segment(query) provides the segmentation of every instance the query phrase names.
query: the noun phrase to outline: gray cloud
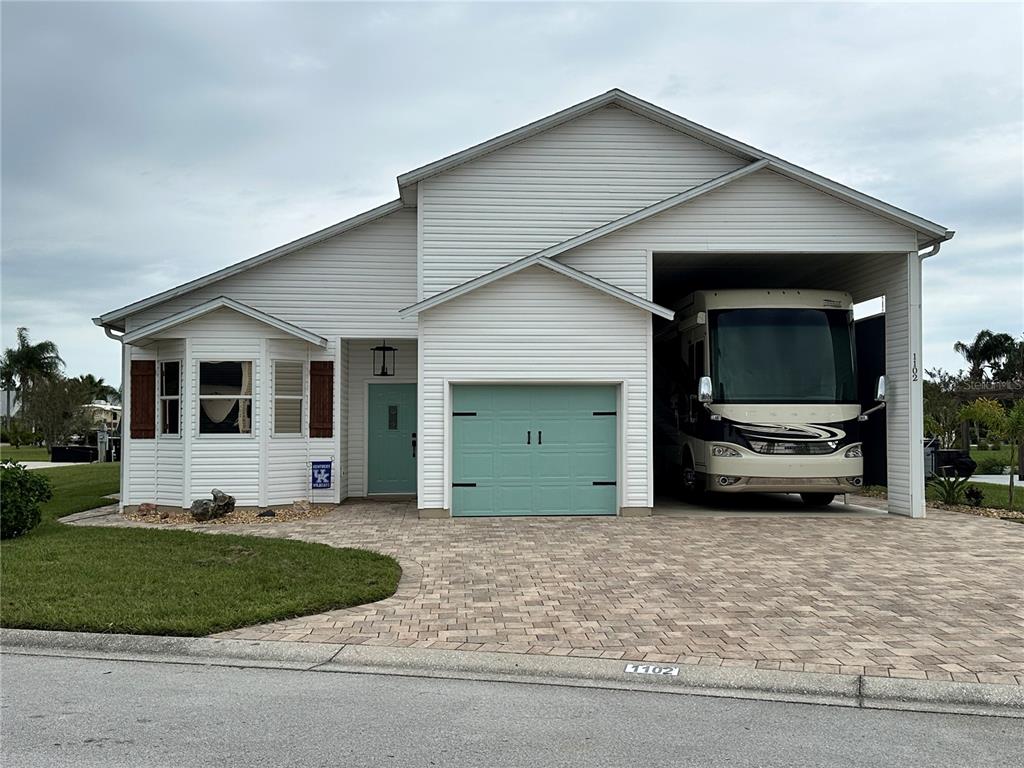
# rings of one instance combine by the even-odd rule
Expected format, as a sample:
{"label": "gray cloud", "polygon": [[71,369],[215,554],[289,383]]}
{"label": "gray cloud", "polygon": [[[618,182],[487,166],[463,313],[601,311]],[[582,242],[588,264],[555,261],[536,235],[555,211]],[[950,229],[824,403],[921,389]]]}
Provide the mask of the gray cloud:
{"label": "gray cloud", "polygon": [[1019,333],[1024,329],[1021,7],[1011,4],[862,5],[606,4],[423,4],[5,3],[3,9],[3,203],[2,340],[10,345],[17,324],[58,342],[73,374],[88,370],[118,381],[117,346],[90,324],[89,317],[279,244],[396,196],[395,175],[615,86],[957,230],[959,236],[925,267],[926,362],[930,366],[959,367],[950,345],[984,326]]}

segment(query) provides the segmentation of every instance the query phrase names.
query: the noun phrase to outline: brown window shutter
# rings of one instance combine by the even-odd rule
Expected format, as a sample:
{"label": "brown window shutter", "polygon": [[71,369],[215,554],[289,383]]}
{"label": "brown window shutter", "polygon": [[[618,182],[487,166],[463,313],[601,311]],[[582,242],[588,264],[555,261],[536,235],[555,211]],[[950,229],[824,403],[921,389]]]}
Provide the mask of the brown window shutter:
{"label": "brown window shutter", "polygon": [[332,361],[310,361],[310,391],[309,434],[310,438],[333,438],[333,419],[334,365]]}
{"label": "brown window shutter", "polygon": [[135,439],[150,439],[155,438],[155,412],[156,398],[155,361],[149,360],[132,360],[131,368],[130,397],[131,401],[130,418],[130,438]]}

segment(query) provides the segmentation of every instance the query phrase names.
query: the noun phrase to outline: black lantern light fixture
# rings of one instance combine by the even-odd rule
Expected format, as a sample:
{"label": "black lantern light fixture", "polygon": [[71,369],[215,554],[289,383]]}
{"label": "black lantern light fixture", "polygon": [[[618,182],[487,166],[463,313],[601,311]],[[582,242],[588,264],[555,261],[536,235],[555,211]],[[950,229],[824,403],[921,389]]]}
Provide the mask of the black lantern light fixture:
{"label": "black lantern light fixture", "polygon": [[385,377],[395,375],[395,358],[396,348],[388,345],[385,338],[381,344],[372,348],[372,366],[373,375]]}

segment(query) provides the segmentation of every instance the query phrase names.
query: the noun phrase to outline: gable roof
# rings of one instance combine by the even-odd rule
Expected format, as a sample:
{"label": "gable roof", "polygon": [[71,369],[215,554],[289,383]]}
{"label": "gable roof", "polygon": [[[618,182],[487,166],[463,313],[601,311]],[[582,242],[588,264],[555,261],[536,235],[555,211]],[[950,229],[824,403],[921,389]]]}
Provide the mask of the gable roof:
{"label": "gable roof", "polygon": [[[918,232],[918,248],[925,248],[950,239],[954,233],[941,225],[915,215],[670,112],[619,89],[612,90],[506,133],[403,174],[397,178],[400,198],[278,247],[94,318],[95,325],[123,331],[126,317],[171,299],[217,282],[391,214],[416,203],[416,185],[421,181],[553,128],[601,108],[614,105],[681,132],[695,139],[754,163],[767,161],[766,167],[780,174]],[[686,200],[689,193],[704,194],[710,184],[728,183],[727,174],[656,204],[670,206]],[[582,244],[574,239],[552,247],[560,252]],[[599,228],[580,236],[594,239],[603,235]],[[654,214],[647,208],[629,215],[644,217]],[[744,174],[752,172],[750,165],[740,169]],[[629,225],[618,219],[616,228]]]}
{"label": "gable roof", "polygon": [[544,257],[541,252],[511,263],[398,311],[401,317],[411,316],[459,297],[484,286],[533,266],[542,267],[562,275],[629,304],[667,319],[673,319],[675,312],[671,310],[560,262]]}
{"label": "gable roof", "polygon": [[185,310],[125,334],[121,339],[125,343],[133,343],[197,318],[219,309],[226,308],[264,323],[295,337],[321,347],[327,347],[327,339],[315,333],[227,297],[221,296],[202,304]]}
{"label": "gable roof", "polygon": [[104,314],[92,321],[98,326],[111,326],[128,316],[173,298],[203,287],[320,242],[398,211],[405,207],[400,200],[395,200],[270,250],[141,300]]}
{"label": "gable roof", "polygon": [[749,161],[768,160],[777,172],[926,235],[922,247],[949,239],[954,234],[943,226],[884,202],[675,114],[619,89],[612,90],[501,135],[403,174],[397,178],[401,198],[409,204],[416,203],[416,186],[419,182],[546,131],[598,109],[613,105],[618,106],[679,131],[693,138]]}

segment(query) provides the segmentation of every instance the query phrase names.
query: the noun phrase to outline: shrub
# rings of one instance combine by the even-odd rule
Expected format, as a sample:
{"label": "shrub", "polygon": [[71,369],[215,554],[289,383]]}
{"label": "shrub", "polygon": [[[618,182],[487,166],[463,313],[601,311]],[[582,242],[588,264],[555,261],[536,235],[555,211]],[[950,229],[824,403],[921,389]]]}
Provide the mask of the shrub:
{"label": "shrub", "polygon": [[977,449],[979,451],[989,451],[990,447],[988,443],[983,441],[978,440]]}
{"label": "shrub", "polygon": [[1005,468],[1004,459],[997,456],[983,456],[976,460],[977,467],[975,471],[978,474],[993,474],[1000,475],[1005,472]]}
{"label": "shrub", "polygon": [[981,506],[984,498],[984,492],[976,486],[973,485],[968,487],[964,493],[965,499],[970,506],[977,507]]}
{"label": "shrub", "polygon": [[928,485],[935,489],[940,501],[946,504],[955,505],[962,504],[964,497],[964,493],[969,479],[956,477],[955,475],[944,475],[937,475],[930,480]]}
{"label": "shrub", "polygon": [[52,488],[49,480],[43,475],[31,472],[22,465],[14,463],[5,463],[0,466],[0,538],[7,539],[23,535],[39,524],[41,518],[40,505],[52,499]]}

